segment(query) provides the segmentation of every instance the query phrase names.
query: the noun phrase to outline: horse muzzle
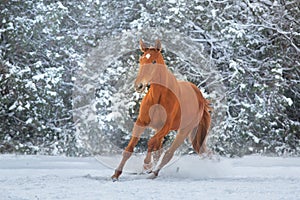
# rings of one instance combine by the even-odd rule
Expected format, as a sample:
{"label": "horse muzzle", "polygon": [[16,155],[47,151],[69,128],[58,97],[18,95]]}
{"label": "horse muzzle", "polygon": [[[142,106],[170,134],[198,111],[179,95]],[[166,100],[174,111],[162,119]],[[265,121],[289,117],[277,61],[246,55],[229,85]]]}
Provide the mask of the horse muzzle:
{"label": "horse muzzle", "polygon": [[136,84],[135,87],[136,92],[138,92],[140,93],[144,92],[146,88],[150,86],[149,82],[148,84],[142,83],[138,83],[140,84]]}

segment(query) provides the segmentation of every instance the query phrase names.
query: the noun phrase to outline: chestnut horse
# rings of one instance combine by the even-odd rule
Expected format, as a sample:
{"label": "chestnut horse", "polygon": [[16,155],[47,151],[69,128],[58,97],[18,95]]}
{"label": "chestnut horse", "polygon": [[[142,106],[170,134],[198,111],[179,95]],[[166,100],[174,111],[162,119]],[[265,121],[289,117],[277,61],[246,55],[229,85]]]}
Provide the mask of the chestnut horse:
{"label": "chestnut horse", "polygon": [[[171,159],[175,151],[189,135],[190,140],[195,151],[199,154],[206,151],[206,140],[211,119],[209,114],[210,109],[209,104],[197,87],[192,83],[184,81],[178,81],[172,73],[166,67],[161,51],[161,44],[159,40],[156,41],[155,47],[147,47],[140,39],[140,48],[143,53],[139,60],[140,68],[135,83],[135,88],[137,92],[144,92],[148,86],[148,91],[141,103],[138,117],[134,125],[130,142],[123,152],[123,157],[112,178],[115,182],[121,174],[125,164],[132,154],[135,146],[137,145],[139,139],[145,128],[150,127],[157,131],[148,143],[148,151],[144,163],[144,168],[153,174],[148,178],[156,178],[159,172]],[[177,130],[176,136],[170,147],[165,153],[159,165],[152,169],[155,166],[152,161],[152,153],[154,162],[158,162],[161,153],[163,138],[172,130]]]}

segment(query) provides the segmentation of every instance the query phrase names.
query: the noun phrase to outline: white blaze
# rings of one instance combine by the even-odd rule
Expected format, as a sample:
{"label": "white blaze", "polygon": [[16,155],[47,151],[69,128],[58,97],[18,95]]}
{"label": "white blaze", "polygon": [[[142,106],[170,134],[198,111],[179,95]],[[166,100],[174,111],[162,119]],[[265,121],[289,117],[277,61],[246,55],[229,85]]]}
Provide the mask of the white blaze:
{"label": "white blaze", "polygon": [[150,53],[146,54],[146,58],[148,59],[152,56],[149,54]]}

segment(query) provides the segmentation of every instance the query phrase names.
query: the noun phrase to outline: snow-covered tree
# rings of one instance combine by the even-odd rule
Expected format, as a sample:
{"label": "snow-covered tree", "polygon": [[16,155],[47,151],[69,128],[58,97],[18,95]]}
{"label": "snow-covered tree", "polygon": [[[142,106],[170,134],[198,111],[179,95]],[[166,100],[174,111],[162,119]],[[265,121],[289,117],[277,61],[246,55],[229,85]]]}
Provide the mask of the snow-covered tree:
{"label": "snow-covered tree", "polygon": [[[17,1],[0,1],[0,96],[0,152],[47,153],[66,153],[70,155],[85,154],[84,148],[88,149],[90,154],[115,151],[114,146],[121,148],[128,142],[133,122],[136,116],[140,97],[134,93],[132,85],[137,69],[139,53],[137,41],[141,38],[151,43],[159,36],[165,46],[164,55],[168,66],[179,78],[194,82],[205,94],[210,99],[215,110],[212,114],[213,122],[209,143],[213,150],[223,155],[242,155],[251,153],[300,154],[300,123],[299,52],[300,47],[299,2],[295,0],[278,1],[274,0],[244,0],[240,1],[226,0],[221,1],[205,0],[198,1],[172,0],[165,1],[149,0],[100,1],[96,0],[80,1],[49,1],[43,2],[30,0],[25,2]],[[145,149],[146,138],[140,143],[139,149]]]}
{"label": "snow-covered tree", "polygon": [[0,132],[1,143],[0,152],[45,153],[55,154],[59,153],[76,154],[76,142],[73,134],[72,101],[72,76],[77,64],[76,52],[72,43],[74,40],[71,35],[67,35],[63,21],[68,14],[68,9],[59,2],[46,4],[39,2],[28,1],[24,2],[12,1],[1,3],[1,68],[3,72],[1,75],[1,112],[0,116],[1,120]]}

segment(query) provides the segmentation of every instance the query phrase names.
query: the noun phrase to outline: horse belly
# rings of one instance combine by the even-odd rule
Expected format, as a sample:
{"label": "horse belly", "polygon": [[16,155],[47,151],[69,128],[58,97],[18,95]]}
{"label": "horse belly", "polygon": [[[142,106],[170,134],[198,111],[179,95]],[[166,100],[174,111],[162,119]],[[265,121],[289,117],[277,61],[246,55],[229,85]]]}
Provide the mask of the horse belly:
{"label": "horse belly", "polygon": [[180,128],[181,118],[181,113],[179,105],[179,103],[178,103],[175,105],[173,106],[176,107],[171,115],[172,117],[172,121],[171,130],[178,130]]}

